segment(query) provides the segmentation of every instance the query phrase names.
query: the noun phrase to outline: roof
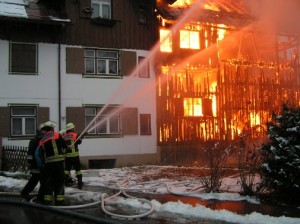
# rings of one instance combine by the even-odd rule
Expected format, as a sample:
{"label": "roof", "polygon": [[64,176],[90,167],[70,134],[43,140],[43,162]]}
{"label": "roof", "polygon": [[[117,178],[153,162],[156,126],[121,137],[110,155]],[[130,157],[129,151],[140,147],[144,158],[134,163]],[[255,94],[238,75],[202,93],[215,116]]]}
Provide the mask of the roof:
{"label": "roof", "polygon": [[50,10],[43,5],[38,2],[38,0],[0,0],[0,20],[13,20],[26,21],[42,23],[48,23],[61,24],[68,23],[71,21],[66,16],[59,12],[53,9]]}
{"label": "roof", "polygon": [[[197,16],[193,16],[195,22],[206,22],[218,24],[223,24],[229,26],[243,26],[247,24],[254,19],[243,5],[240,0],[206,0],[200,4]],[[157,9],[160,15],[165,19],[170,21],[174,21],[177,19],[191,7],[193,7],[193,4],[189,5],[173,6],[176,1],[172,5],[165,2],[157,5]]]}

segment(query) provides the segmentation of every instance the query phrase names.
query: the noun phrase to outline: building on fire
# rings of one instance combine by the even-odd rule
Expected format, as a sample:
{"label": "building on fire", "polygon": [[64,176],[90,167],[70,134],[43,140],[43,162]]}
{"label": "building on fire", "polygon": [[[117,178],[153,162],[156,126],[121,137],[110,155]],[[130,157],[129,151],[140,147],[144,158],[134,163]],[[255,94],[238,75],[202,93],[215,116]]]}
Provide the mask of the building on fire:
{"label": "building on fire", "polygon": [[[56,122],[56,130],[62,129],[66,123],[73,122],[79,132],[87,132],[79,153],[86,168],[93,168],[160,163],[183,163],[201,159],[199,153],[200,145],[212,140],[229,141],[245,136],[252,139],[263,139],[266,135],[266,123],[272,115],[280,110],[282,103],[299,106],[298,48],[299,40],[293,29],[285,29],[291,21],[281,21],[279,17],[268,23],[254,7],[263,9],[261,1],[237,0],[60,0],[0,0],[0,43],[1,47],[0,60],[0,138],[3,145],[14,145],[27,146],[29,138],[33,136],[39,123],[49,120]],[[291,8],[281,7],[289,13]],[[280,29],[274,26],[275,23],[280,24]]]}
{"label": "building on fire", "polygon": [[[192,1],[174,1],[160,0],[157,6],[159,18],[161,56],[156,68],[156,72],[158,84],[157,93],[158,144],[161,150],[162,159],[169,161],[181,161],[182,157],[190,161],[198,161],[201,157],[201,144],[210,141],[231,141],[245,136],[257,142],[262,142],[266,136],[266,124],[271,118],[273,113],[279,112],[283,103],[298,107],[300,102],[299,93],[298,54],[299,40],[293,29],[285,29],[290,21],[281,21],[277,17],[278,27],[274,18],[271,23],[266,15],[261,15],[251,7],[260,7],[259,2],[254,1],[230,1],[226,0]],[[285,16],[291,13],[292,4],[285,9]],[[274,15],[279,13],[274,11]]]}

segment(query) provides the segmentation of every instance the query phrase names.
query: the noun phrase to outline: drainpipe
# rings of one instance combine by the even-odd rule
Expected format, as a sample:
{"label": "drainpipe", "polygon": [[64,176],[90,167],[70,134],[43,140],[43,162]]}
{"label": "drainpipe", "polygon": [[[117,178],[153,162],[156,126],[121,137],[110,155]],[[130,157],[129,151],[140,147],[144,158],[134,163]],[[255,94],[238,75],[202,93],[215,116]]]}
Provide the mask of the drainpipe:
{"label": "drainpipe", "polygon": [[58,47],[58,127],[60,131],[61,129],[61,45],[59,42]]}

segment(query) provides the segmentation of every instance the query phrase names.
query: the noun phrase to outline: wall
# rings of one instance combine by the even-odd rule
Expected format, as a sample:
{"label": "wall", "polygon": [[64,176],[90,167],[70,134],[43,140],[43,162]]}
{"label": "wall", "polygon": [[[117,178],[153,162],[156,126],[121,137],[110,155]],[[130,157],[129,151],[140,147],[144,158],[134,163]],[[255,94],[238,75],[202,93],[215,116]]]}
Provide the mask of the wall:
{"label": "wall", "polygon": [[[66,74],[66,45],[61,46],[61,59],[60,63],[61,81],[61,107],[62,109],[61,118],[59,118],[58,98],[58,87],[59,69],[58,54],[59,46],[56,44],[51,44],[39,43],[38,61],[39,71],[38,76],[12,75],[8,75],[8,68],[9,42],[0,39],[0,47],[2,50],[0,56],[0,75],[1,79],[0,86],[0,106],[6,107],[9,103],[27,104],[37,104],[41,107],[50,107],[50,115],[49,119],[57,123],[56,130],[59,131],[59,119],[61,119],[61,129],[66,125],[66,107],[80,107],[85,104],[121,104],[130,107],[138,107],[138,114],[143,113],[151,114],[151,126],[152,134],[143,136],[139,135],[127,136],[123,136],[119,138],[99,138],[85,139],[80,147],[80,154],[82,158],[83,164],[86,168],[89,159],[104,159],[109,157],[117,160],[116,166],[140,164],[142,160],[146,163],[156,163],[158,157],[156,147],[156,134],[155,77],[151,67],[151,78],[139,78],[134,71],[131,76],[124,77],[121,79],[107,79],[83,78],[81,74]],[[3,145],[27,146],[30,139],[10,139],[4,136],[3,141]],[[137,56],[146,56],[148,52],[141,50],[137,50]]]}

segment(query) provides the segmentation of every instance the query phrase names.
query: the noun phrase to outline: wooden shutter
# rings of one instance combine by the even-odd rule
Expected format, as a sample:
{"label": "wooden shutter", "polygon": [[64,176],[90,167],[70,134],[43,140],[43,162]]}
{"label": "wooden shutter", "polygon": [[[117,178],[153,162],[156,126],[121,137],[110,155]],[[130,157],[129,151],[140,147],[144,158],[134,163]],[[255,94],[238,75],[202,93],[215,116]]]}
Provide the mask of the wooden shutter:
{"label": "wooden shutter", "polygon": [[66,110],[66,124],[71,122],[75,125],[75,129],[77,133],[81,133],[85,128],[85,108],[81,107],[67,107]]}
{"label": "wooden shutter", "polygon": [[68,48],[67,46],[66,51],[66,73],[84,74],[84,49],[82,48]]}
{"label": "wooden shutter", "polygon": [[49,108],[47,107],[38,107],[37,120],[38,125],[49,120]]}
{"label": "wooden shutter", "polygon": [[10,135],[10,108],[8,107],[0,107],[0,136],[9,137]]}
{"label": "wooden shutter", "polygon": [[120,54],[120,65],[121,75],[126,76],[131,75],[131,74],[136,66],[137,56],[135,51],[122,51],[121,49]]}
{"label": "wooden shutter", "polygon": [[125,108],[121,110],[122,124],[122,129],[123,135],[138,135],[138,108]]}
{"label": "wooden shutter", "polygon": [[80,0],[79,3],[79,14],[81,18],[91,18],[92,9],[91,8],[91,0]]}

